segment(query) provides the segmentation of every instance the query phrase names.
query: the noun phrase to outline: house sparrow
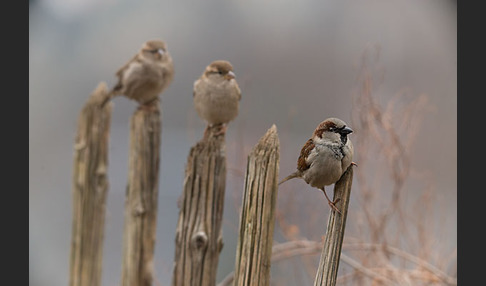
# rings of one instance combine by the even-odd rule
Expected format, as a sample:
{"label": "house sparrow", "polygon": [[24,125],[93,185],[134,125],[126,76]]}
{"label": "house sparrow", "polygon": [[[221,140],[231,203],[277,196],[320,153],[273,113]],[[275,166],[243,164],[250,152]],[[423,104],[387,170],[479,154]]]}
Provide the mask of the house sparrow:
{"label": "house sparrow", "polygon": [[162,40],[151,40],[144,43],[142,47],[136,55],[122,67],[117,72],[118,82],[113,88],[110,93],[110,98],[117,95],[123,95],[138,102],[143,105],[151,103],[158,98],[160,93],[172,82],[174,74],[173,61],[167,49],[167,45]]}
{"label": "house sparrow", "polygon": [[238,115],[239,102],[241,98],[241,91],[235,79],[235,75],[233,72],[233,67],[229,61],[217,60],[208,65],[199,79],[194,82],[193,97],[195,108],[199,116],[208,123],[208,127],[219,126],[220,130],[217,134],[224,134],[226,131],[226,125]]}
{"label": "house sparrow", "polygon": [[346,125],[345,121],[335,118],[328,118],[319,124],[314,131],[312,136],[302,148],[297,163],[297,171],[291,174],[281,181],[279,185],[293,178],[302,178],[308,184],[322,190],[331,208],[341,213],[336,206],[337,200],[332,202],[327,195],[324,187],[336,183],[351,164],[356,165],[352,160],[353,154],[353,146],[347,135],[354,131]]}

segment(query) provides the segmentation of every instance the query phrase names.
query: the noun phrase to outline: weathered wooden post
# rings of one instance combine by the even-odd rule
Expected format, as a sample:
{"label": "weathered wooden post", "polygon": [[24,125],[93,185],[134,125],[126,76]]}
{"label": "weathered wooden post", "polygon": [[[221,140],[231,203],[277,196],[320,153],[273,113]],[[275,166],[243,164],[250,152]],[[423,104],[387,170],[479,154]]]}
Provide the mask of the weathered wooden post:
{"label": "weathered wooden post", "polygon": [[153,261],[156,233],[156,224],[158,200],[158,189],[161,131],[161,119],[160,104],[157,100],[150,105],[141,106],[136,110],[131,119],[130,130],[130,141],[129,164],[128,181],[126,195],[123,246],[122,277],[121,281],[123,286],[148,286],[153,284]]}
{"label": "weathered wooden post", "polygon": [[314,286],[332,286],[336,284],[337,276],[341,253],[341,250],[344,237],[345,227],[349,203],[353,176],[353,165],[350,165],[346,171],[335,185],[334,190],[334,196],[333,201],[340,198],[340,209],[342,214],[332,211],[330,212],[325,240],[321,255],[320,261],[314,284]]}
{"label": "weathered wooden post", "polygon": [[278,189],[279,165],[279,141],[276,127],[274,124],[259,141],[250,154],[248,158],[242,207],[240,218],[240,225],[239,236],[237,246],[234,281],[233,285],[238,286],[249,285],[258,285],[262,286],[269,285],[270,277],[270,271],[276,204]]}
{"label": "weathered wooden post", "polygon": [[88,99],[80,113],[78,121],[78,126],[74,149],[73,181],[72,190],[73,199],[72,236],[70,260],[70,286],[94,286],[101,285],[102,261],[102,248],[103,244],[106,200],[108,185],[107,175],[109,135],[112,104],[102,105],[108,95],[106,84],[102,81]]}
{"label": "weathered wooden post", "polygon": [[218,134],[218,128],[212,128],[208,127],[205,134],[204,138],[191,148],[186,166],[183,188],[183,196],[176,233],[176,245],[174,266],[172,282],[172,286],[215,286],[216,274],[220,251],[223,246],[221,229],[222,225],[226,176],[225,134]]}

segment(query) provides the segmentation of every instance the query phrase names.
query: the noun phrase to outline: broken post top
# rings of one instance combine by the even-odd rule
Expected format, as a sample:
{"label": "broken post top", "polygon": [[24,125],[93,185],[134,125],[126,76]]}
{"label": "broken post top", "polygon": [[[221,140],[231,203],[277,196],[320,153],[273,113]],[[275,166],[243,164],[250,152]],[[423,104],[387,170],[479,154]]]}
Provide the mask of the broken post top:
{"label": "broken post top", "polygon": [[265,135],[261,137],[259,141],[252,151],[252,153],[256,154],[267,151],[271,149],[279,148],[279,140],[277,132],[277,128],[275,124],[273,124],[267,131]]}
{"label": "broken post top", "polygon": [[110,96],[108,91],[107,84],[104,82],[100,82],[96,88],[94,90],[88,99],[86,105],[97,106],[102,106]]}

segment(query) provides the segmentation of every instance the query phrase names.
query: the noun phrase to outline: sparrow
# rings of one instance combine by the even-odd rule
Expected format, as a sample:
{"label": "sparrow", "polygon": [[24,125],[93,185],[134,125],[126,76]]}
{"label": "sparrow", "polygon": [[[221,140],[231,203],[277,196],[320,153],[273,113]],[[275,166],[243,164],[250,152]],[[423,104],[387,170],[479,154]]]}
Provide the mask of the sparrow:
{"label": "sparrow", "polygon": [[222,60],[216,60],[207,66],[201,76],[194,82],[193,89],[193,99],[195,108],[199,116],[208,123],[208,127],[218,126],[221,130],[216,134],[224,134],[228,123],[238,115],[239,105],[241,98],[241,91],[235,79],[235,74],[233,71],[233,67],[230,62]]}
{"label": "sparrow", "polygon": [[293,178],[301,178],[308,184],[323,191],[330,207],[340,213],[339,209],[335,205],[339,199],[335,201],[331,201],[327,195],[325,190],[325,186],[336,183],[351,164],[356,165],[352,160],[354,151],[353,145],[347,136],[354,131],[347,126],[345,122],[337,118],[328,118],[320,123],[314,131],[312,136],[305,144],[302,148],[297,163],[297,170],[282,180],[279,185]]}
{"label": "sparrow", "polygon": [[118,79],[118,83],[114,86],[110,92],[110,98],[119,95],[124,95],[129,98],[136,101],[142,105],[146,105],[158,99],[160,93],[169,86],[173,79],[174,73],[173,61],[171,56],[168,51],[166,43],[160,40],[149,40],[143,44],[141,48],[137,54],[116,72]]}

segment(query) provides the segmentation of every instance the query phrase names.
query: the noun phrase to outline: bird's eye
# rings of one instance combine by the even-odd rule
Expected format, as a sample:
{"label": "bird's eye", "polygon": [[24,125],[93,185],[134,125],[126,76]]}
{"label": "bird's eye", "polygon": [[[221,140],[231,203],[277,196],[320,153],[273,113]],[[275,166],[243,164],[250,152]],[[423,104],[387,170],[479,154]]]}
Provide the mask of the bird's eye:
{"label": "bird's eye", "polygon": [[222,71],[218,71],[218,74],[222,75],[224,73]]}
{"label": "bird's eye", "polygon": [[333,126],[329,127],[329,131],[334,132],[335,131],[335,127],[331,127]]}

